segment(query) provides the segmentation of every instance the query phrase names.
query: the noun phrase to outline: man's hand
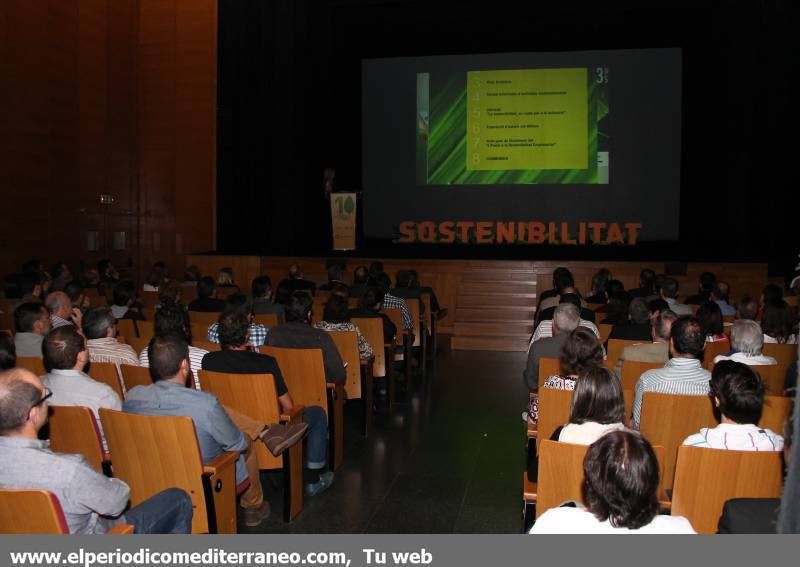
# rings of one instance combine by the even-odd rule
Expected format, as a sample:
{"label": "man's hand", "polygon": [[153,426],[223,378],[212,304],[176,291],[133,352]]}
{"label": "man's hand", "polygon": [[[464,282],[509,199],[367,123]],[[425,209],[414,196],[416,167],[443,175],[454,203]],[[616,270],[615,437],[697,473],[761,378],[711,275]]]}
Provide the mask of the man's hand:
{"label": "man's hand", "polygon": [[76,328],[80,330],[82,327],[82,311],[78,308],[73,308],[71,313],[70,320],[72,321]]}

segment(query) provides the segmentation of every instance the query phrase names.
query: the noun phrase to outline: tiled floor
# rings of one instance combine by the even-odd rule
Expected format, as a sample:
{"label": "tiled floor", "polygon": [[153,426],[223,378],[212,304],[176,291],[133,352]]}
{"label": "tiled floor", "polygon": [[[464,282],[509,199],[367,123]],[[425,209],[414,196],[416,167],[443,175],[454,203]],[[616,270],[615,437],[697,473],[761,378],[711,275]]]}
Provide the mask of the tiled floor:
{"label": "tiled floor", "polygon": [[429,371],[427,386],[416,385],[410,398],[399,388],[399,403],[392,411],[382,410],[375,416],[375,426],[369,438],[360,438],[358,424],[362,409],[359,401],[348,402],[345,413],[344,465],[337,471],[335,485],[321,496],[306,499],[303,513],[291,523],[283,523],[280,475],[264,476],[265,493],[272,506],[272,516],[254,533],[519,533],[521,522],[521,474],[524,469],[525,448],[524,425],[519,417],[527,396],[521,375],[525,360],[524,353],[456,352],[441,351],[434,371]]}

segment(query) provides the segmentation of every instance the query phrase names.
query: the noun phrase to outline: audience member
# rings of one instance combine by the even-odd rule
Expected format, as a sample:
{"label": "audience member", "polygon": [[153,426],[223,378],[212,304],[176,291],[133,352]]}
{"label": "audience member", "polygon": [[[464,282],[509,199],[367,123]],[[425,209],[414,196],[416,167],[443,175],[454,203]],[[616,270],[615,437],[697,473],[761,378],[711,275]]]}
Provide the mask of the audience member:
{"label": "audience member", "polygon": [[705,342],[705,332],[695,316],[681,316],[673,322],[671,330],[670,347],[670,359],[663,368],[649,370],[642,374],[636,385],[633,406],[632,426],[638,430],[641,415],[643,393],[656,392],[670,394],[697,395],[707,395],[709,388],[710,373],[702,367]]}
{"label": "audience member", "polygon": [[[554,288],[555,294],[546,296],[541,298],[537,307],[535,323],[538,323],[541,319],[542,314],[547,313],[549,309],[553,308],[558,305],[563,295],[568,294],[574,294],[580,296],[575,288],[575,284],[573,276],[568,270],[559,272],[557,276],[554,275]],[[586,302],[581,299],[580,308],[586,307]],[[594,321],[593,315],[590,320]]]}
{"label": "audience member", "polygon": [[384,270],[384,264],[380,261],[374,261],[370,264],[369,271],[370,279],[377,285],[382,288],[385,293],[391,288],[391,280]]}
{"label": "audience member", "polygon": [[14,315],[16,332],[14,340],[16,355],[22,357],[42,357],[42,344],[44,337],[52,328],[48,311],[42,303],[24,303],[15,308]]}
{"label": "audience member", "polygon": [[[252,303],[244,294],[239,293],[235,293],[228,297],[225,312],[232,311],[242,311],[249,319],[248,344],[253,347],[258,347],[264,344],[269,329],[262,324],[253,322],[254,318]],[[218,334],[219,322],[217,321],[210,326],[207,332],[207,341],[216,343],[220,342]]]}
{"label": "audience member", "polygon": [[655,289],[655,272],[651,269],[647,268],[642,270],[641,270],[639,278],[639,287],[629,291],[630,295],[634,298],[638,298],[649,299],[658,295]]}
{"label": "audience member", "polygon": [[59,263],[52,266],[51,274],[53,279],[52,286],[52,290],[62,290],[66,284],[72,280],[72,275],[68,266],[63,263]]}
{"label": "audience member", "polygon": [[601,365],[594,365],[587,370],[576,383],[571,403],[569,423],[557,429],[552,438],[562,442],[589,445],[607,433],[624,429],[625,405],[620,379],[612,372]]}
{"label": "audience member", "polygon": [[336,284],[347,285],[344,281],[344,266],[340,263],[336,262],[330,264],[327,268],[327,273],[328,281],[317,288],[321,291],[331,291]]}
{"label": "audience member", "polygon": [[351,318],[381,318],[383,325],[383,334],[385,342],[392,342],[397,334],[397,330],[396,326],[388,316],[380,311],[384,295],[383,290],[378,286],[374,285],[370,285],[365,287],[364,291],[359,299],[359,307],[351,310],[350,313]]}
{"label": "audience member", "polygon": [[767,284],[762,292],[760,300],[760,307],[763,312],[764,307],[768,305],[779,305],[783,300],[783,289],[779,285],[772,283]]}
{"label": "audience member", "polygon": [[349,289],[349,297],[360,298],[366,290],[369,284],[369,272],[365,266],[359,266],[354,270],[353,277],[353,284]]}
{"label": "audience member", "polygon": [[373,348],[366,340],[358,327],[350,321],[351,316],[348,307],[348,300],[346,295],[343,297],[331,294],[323,310],[323,319],[313,326],[326,331],[352,331],[356,332],[360,359],[365,360],[369,359],[373,357]]}
{"label": "audience member", "polygon": [[183,279],[182,286],[191,287],[196,287],[198,283],[202,277],[200,270],[196,265],[190,265],[185,269]]}
{"label": "audience member", "polygon": [[175,488],[168,489],[153,496],[126,511],[130,496],[130,488],[121,480],[104,476],[89,465],[82,455],[56,453],[50,450],[48,441],[38,439],[39,430],[46,424],[48,416],[48,404],[52,394],[34,374],[24,369],[15,369],[0,373],[0,459],[3,463],[0,473],[0,488],[48,490],[59,500],[70,534],[102,534],[118,523],[132,524],[137,534],[159,533],[163,534],[176,533],[187,534],[191,532],[192,507],[191,497],[182,490]]}
{"label": "audience member", "polygon": [[288,273],[288,277],[281,281],[278,286],[283,285],[292,293],[295,291],[304,291],[308,293],[313,297],[316,292],[316,284],[309,280],[305,279],[302,269],[296,264],[292,264],[289,268]]}
{"label": "audience member", "polygon": [[[543,319],[536,327],[531,339],[531,343],[535,342],[541,339],[552,336],[552,319]],[[561,296],[560,303],[569,303],[574,305],[581,310],[580,313],[583,314],[584,312],[581,306],[580,298],[575,294],[571,293],[566,293]],[[585,319],[581,316],[579,325],[590,329],[599,338],[600,334],[598,328],[592,321]]]}
{"label": "audience member", "polygon": [[559,358],[564,347],[570,335],[578,326],[580,319],[579,309],[571,303],[566,302],[558,305],[552,320],[552,336],[538,340],[530,345],[526,366],[522,374],[527,390],[538,390],[539,361],[543,358]]}
{"label": "audience member", "polygon": [[716,356],[714,360],[715,365],[718,361],[731,360],[748,365],[770,365],[777,364],[776,359],[762,354],[763,340],[763,333],[758,323],[754,321],[744,320],[738,320],[733,323],[731,330],[731,345],[732,349],[728,354]]}
{"label": "audience member", "polygon": [[567,285],[574,285],[574,280],[570,271],[564,267],[558,267],[553,271],[552,280],[552,289],[542,291],[539,295],[539,301],[537,305],[537,313],[541,311],[543,301],[550,298],[560,296],[559,286],[559,282],[572,282]]}
{"label": "audience member", "polygon": [[111,307],[111,312],[117,320],[121,319],[142,320],[146,319],[140,311],[131,309],[136,299],[136,287],[132,281],[121,281],[113,287],[113,299]]}
{"label": "audience member", "polygon": [[165,263],[162,260],[154,263],[143,285],[143,291],[148,292],[159,292],[160,288],[168,281],[166,267]]}
{"label": "audience member", "polygon": [[760,421],[764,400],[764,385],[757,373],[747,365],[729,360],[724,360],[715,365],[712,374],[709,394],[713,401],[720,424],[714,428],[701,428],[700,432],[689,436],[682,444],[710,448],[749,451],[781,451],[783,447],[783,438],[768,429],[761,428],[756,424]]}
{"label": "audience member", "polygon": [[584,460],[583,507],[559,507],[548,510],[538,519],[529,533],[536,534],[562,534],[569,533],[592,534],[630,533],[691,534],[695,533],[686,517],[659,514],[658,494],[660,469],[656,456],[650,443],[636,432],[624,431],[614,431],[605,435],[591,445]]}
{"label": "audience member", "polygon": [[238,290],[238,285],[236,285],[234,281],[233,270],[231,267],[224,267],[219,270],[217,277],[217,287],[222,288],[235,288]]}
{"label": "audience member", "polygon": [[251,285],[252,305],[253,313],[257,315],[262,314],[275,314],[278,318],[279,323],[284,321],[285,317],[285,308],[282,304],[275,303],[271,300],[272,290],[271,279],[266,274],[253,279]]}
{"label": "audience member", "polygon": [[723,281],[717,281],[712,290],[710,299],[715,302],[716,302],[720,309],[723,316],[734,316],[736,313],[736,309],[728,303],[729,299],[730,289],[729,284]]}
{"label": "audience member", "polygon": [[[566,286],[561,289],[561,294],[542,302],[543,308],[535,317],[537,326],[544,321],[551,320],[555,309],[557,305],[565,301],[569,301],[576,304],[580,309],[580,313],[581,319],[594,323],[596,316],[594,311],[585,307],[584,303],[581,299],[577,289],[572,286]],[[553,306],[548,306],[551,302]]]}
{"label": "audience member", "polygon": [[[73,305],[71,298],[64,292],[56,291],[49,294],[45,300],[45,304],[50,314],[51,323],[53,328],[57,328],[63,326],[75,326],[77,329],[82,327],[83,314],[80,308]],[[68,284],[68,288],[72,284]]]}
{"label": "audience member", "polygon": [[702,303],[698,309],[696,315],[706,335],[706,342],[712,342],[729,341],[728,336],[724,333],[723,318],[721,310],[718,304],[713,301],[709,300]]}
{"label": "audience member", "polygon": [[119,281],[120,277],[118,273],[110,259],[101,259],[97,265],[97,269],[100,279],[100,283],[115,284]]}
{"label": "audience member", "polygon": [[312,303],[311,297],[306,292],[296,291],[292,294],[286,313],[286,322],[270,330],[266,338],[265,345],[287,348],[316,348],[321,349],[325,368],[325,374],[328,382],[343,383],[346,377],[344,365],[338,350],[327,332],[313,327],[310,323]]}
{"label": "audience member", "polygon": [[742,320],[753,320],[757,319],[759,306],[757,300],[751,296],[747,295],[741,297],[737,304],[736,313],[736,318]]}
{"label": "audience member", "polygon": [[786,302],[782,300],[780,303],[767,305],[765,307],[760,324],[763,332],[763,339],[764,343],[793,344],[797,344],[796,321],[792,311]]}
{"label": "audience member", "polygon": [[716,276],[710,272],[704,272],[700,275],[698,289],[698,293],[688,297],[685,302],[689,305],[699,305],[711,299],[711,295],[716,283]]}
{"label": "audience member", "polygon": [[629,361],[655,363],[666,363],[669,359],[669,346],[672,323],[677,319],[677,315],[665,308],[651,323],[651,334],[652,342],[630,345],[624,348],[616,363],[615,370],[618,376],[622,376],[622,367],[625,360]]}
{"label": "audience member", "polygon": [[592,276],[592,286],[590,296],[585,300],[590,304],[605,304],[608,300],[607,285],[612,278],[611,271],[605,268],[601,268]]}
{"label": "audience member", "polygon": [[693,311],[691,307],[677,302],[677,298],[679,294],[679,282],[674,278],[666,277],[661,285],[661,291],[660,289],[661,298],[665,300],[669,306],[670,309],[678,315],[692,315]]}
{"label": "audience member", "polygon": [[630,302],[626,319],[614,325],[608,339],[635,340],[650,341],[652,334],[652,326],[650,322],[650,313],[647,302],[641,298],[635,298]]}
{"label": "audience member", "polygon": [[417,271],[413,269],[408,270],[412,280],[411,286],[418,289],[422,294],[426,293],[430,294],[430,305],[432,313],[436,315],[438,321],[447,316],[448,309],[440,306],[435,290],[430,286],[426,286],[422,285]]}
{"label": "audience member", "polygon": [[[73,310],[76,309],[82,313],[91,306],[90,298],[84,295],[84,284],[79,280],[73,279],[64,286],[63,291],[68,297]],[[75,325],[80,328],[80,323]]]}
{"label": "audience member", "polygon": [[15,367],[17,356],[13,337],[7,332],[0,331],[0,371],[9,369]]}
{"label": "audience member", "polygon": [[213,278],[207,276],[200,279],[197,285],[197,290],[198,298],[189,303],[188,308],[189,311],[204,312],[222,312],[225,308],[225,302],[217,297],[216,283]]}
{"label": "audience member", "polygon": [[109,307],[97,307],[88,311],[82,323],[83,332],[87,339],[87,346],[91,362],[106,362],[118,365],[127,364],[137,366],[139,362],[136,353],[131,346],[118,341],[116,337],[116,320]]}
{"label": "audience member", "polygon": [[53,330],[47,335],[43,344],[44,364],[48,372],[42,378],[44,384],[53,393],[52,404],[67,406],[84,406],[90,408],[95,415],[102,434],[102,428],[99,417],[99,408],[121,410],[121,401],[116,392],[109,386],[92,378],[84,372],[89,358],[84,339],[73,326],[63,326]]}

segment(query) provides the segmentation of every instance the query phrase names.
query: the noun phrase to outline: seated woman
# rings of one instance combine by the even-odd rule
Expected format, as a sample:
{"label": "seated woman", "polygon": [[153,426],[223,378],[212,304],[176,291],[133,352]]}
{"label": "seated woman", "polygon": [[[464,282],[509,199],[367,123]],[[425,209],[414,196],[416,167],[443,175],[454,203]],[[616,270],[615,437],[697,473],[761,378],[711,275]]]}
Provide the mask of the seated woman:
{"label": "seated woman", "polygon": [[797,344],[796,321],[791,309],[785,301],[781,300],[779,304],[769,304],[765,306],[761,322],[764,343],[793,344]]}
{"label": "seated woman", "polygon": [[[577,379],[592,367],[602,363],[604,352],[597,336],[589,329],[579,325],[570,334],[562,350],[560,358],[560,374],[548,377],[543,384],[544,388],[567,390],[574,390]],[[538,422],[538,395],[533,393],[527,414],[527,419],[534,422]]]}
{"label": "seated woman", "polygon": [[317,328],[327,331],[356,331],[358,339],[359,355],[362,360],[371,358],[373,354],[372,346],[368,343],[357,326],[350,322],[350,314],[347,298],[337,294],[332,294],[325,306],[323,312],[323,320],[313,325]]}
{"label": "seated woman", "polygon": [[759,324],[754,321],[741,319],[734,322],[731,329],[731,342],[732,350],[728,353],[724,355],[719,355],[714,358],[714,364],[724,360],[731,360],[749,365],[772,365],[777,364],[776,358],[762,354],[763,340],[763,333]]}
{"label": "seated woman", "polygon": [[682,444],[709,448],[748,451],[781,451],[784,444],[783,438],[770,430],[761,428],[756,425],[761,417],[764,400],[764,386],[759,376],[750,366],[737,362],[728,360],[717,363],[714,367],[710,384],[710,395],[719,414],[720,424],[714,428],[701,428],[700,432],[686,438]]}
{"label": "seated woman", "polygon": [[625,409],[622,389],[620,380],[613,372],[602,366],[591,366],[576,383],[571,403],[569,423],[557,429],[552,438],[562,442],[586,445],[590,444],[609,432],[626,429],[623,423]]}
{"label": "seated woman", "polygon": [[650,443],[639,434],[631,431],[615,431],[605,435],[590,446],[584,460],[583,507],[560,507],[547,510],[535,523],[529,533],[536,534],[599,534],[603,533],[690,534],[696,533],[687,519],[680,516],[659,515],[657,495],[659,480],[659,465]]}
{"label": "seated woman", "polygon": [[710,342],[729,341],[728,336],[724,334],[723,318],[720,306],[716,302],[708,300],[704,302],[697,310],[696,315],[706,335],[706,342]]}

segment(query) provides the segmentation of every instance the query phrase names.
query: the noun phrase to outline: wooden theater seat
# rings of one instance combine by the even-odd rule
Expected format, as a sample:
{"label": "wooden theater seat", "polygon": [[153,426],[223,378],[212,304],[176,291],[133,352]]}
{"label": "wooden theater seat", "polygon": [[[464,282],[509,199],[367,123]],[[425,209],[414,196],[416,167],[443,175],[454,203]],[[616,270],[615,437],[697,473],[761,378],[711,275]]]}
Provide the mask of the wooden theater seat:
{"label": "wooden theater seat", "polygon": [[113,461],[114,476],[126,482],[131,490],[130,497],[132,507],[168,488],[176,487],[184,490],[190,495],[193,505],[192,533],[236,533],[236,487],[235,468],[239,453],[224,452],[208,466],[204,466],[193,421],[186,416],[154,416],[130,414],[103,408],[99,413]]}
{"label": "wooden theater seat", "polygon": [[687,517],[697,533],[716,533],[724,502],[733,498],[769,498],[780,497],[782,489],[782,452],[758,452],[723,450],[685,446],[681,446],[678,451],[672,500],[672,514]]}
{"label": "wooden theater seat", "polygon": [[609,339],[610,334],[614,326],[610,324],[598,323],[597,327],[600,334],[600,338],[599,339],[601,344],[605,344]]}
{"label": "wooden theater seat", "polygon": [[[69,528],[63,510],[57,497],[51,492],[44,490],[32,490],[0,489],[0,533],[7,534],[69,534]],[[118,524],[105,533],[109,535],[125,535],[132,534],[135,527],[129,524]]]}
{"label": "wooden theater seat", "polygon": [[43,359],[40,357],[17,357],[16,362],[16,368],[23,368],[30,371],[38,376],[46,375],[46,370],[44,366]]}
{"label": "wooden theater seat", "polygon": [[373,409],[373,378],[372,363],[374,359],[361,360],[358,344],[358,337],[356,331],[328,331],[346,366],[346,379],[344,387],[348,400],[362,399],[364,408],[362,420],[362,435],[367,436],[371,428]]}
{"label": "wooden theater seat", "polygon": [[255,323],[264,325],[267,329],[271,329],[279,324],[278,315],[274,313],[269,313],[267,314],[256,314],[254,317],[254,321]]}
{"label": "wooden theater seat", "polygon": [[260,352],[275,357],[294,402],[306,407],[317,406],[322,407],[326,412],[328,420],[329,438],[329,466],[334,471],[341,465],[343,456],[343,426],[344,386],[327,383],[321,349],[282,348],[270,346],[262,346]]}
{"label": "wooden theater seat", "polygon": [[373,348],[373,356],[372,373],[374,378],[382,378],[386,379],[389,392],[389,405],[394,403],[395,386],[392,371],[392,364],[387,364],[387,360],[391,360],[394,344],[390,338],[388,342],[383,333],[383,320],[379,317],[365,317],[363,318],[354,318],[350,321],[357,326],[367,341]]}
{"label": "wooden theater seat", "polygon": [[125,396],[122,384],[116,365],[112,363],[104,362],[90,362],[88,373],[90,377],[111,387],[117,394],[122,402]]}
{"label": "wooden theater seat", "polygon": [[662,363],[654,363],[624,360],[622,366],[621,384],[625,403],[625,412],[626,422],[629,422],[632,414],[632,407],[636,384],[643,373],[651,369],[664,367]]}
{"label": "wooden theater seat", "polygon": [[125,389],[126,392],[137,386],[145,386],[154,384],[148,367],[123,364],[120,367],[120,371]]}
{"label": "wooden theater seat", "polygon": [[203,324],[207,327],[211,325],[217,321],[221,313],[219,312],[211,312],[189,311],[190,323],[195,324]]}
{"label": "wooden theater seat", "polygon": [[402,311],[398,308],[385,308],[380,311],[387,315],[397,329],[396,341],[402,346],[402,353],[393,352],[391,362],[399,360],[406,360],[405,369],[406,386],[410,385],[412,375],[410,362],[411,358],[411,351],[414,340],[409,331],[405,329],[403,321]]}
{"label": "wooden theater seat", "polygon": [[771,430],[779,435],[783,435],[784,429],[784,425],[791,415],[794,405],[794,399],[782,396],[773,396],[767,395],[764,399],[764,403],[761,418],[758,423],[759,427]]}
{"label": "wooden theater seat", "polygon": [[[302,423],[304,405],[295,405],[289,412],[283,413],[280,407],[274,377],[269,374],[230,374],[200,370],[199,375],[202,390],[214,394],[223,405],[255,420],[267,424],[280,423]],[[303,509],[303,489],[302,470],[303,456],[302,443],[298,443],[284,452],[281,457],[275,457],[266,448],[262,442],[254,444],[260,470],[284,470],[284,520],[288,522],[295,518]]]}
{"label": "wooden theater seat", "polygon": [[75,453],[83,455],[91,466],[101,473],[110,475],[110,463],[108,454],[104,451],[100,430],[95,417],[91,409],[81,406],[63,406],[51,405],[48,422],[50,438],[50,447],[53,451],[63,453]]}
{"label": "wooden theater seat", "polygon": [[798,345],[794,344],[781,344],[765,343],[762,348],[762,355],[774,357],[778,364],[787,367],[796,362],[798,357]]}
{"label": "wooden theater seat", "polygon": [[621,356],[623,351],[626,347],[644,343],[646,341],[636,340],[628,340],[612,338],[608,340],[607,355],[605,362],[606,366],[611,369],[615,368],[618,360]]}

